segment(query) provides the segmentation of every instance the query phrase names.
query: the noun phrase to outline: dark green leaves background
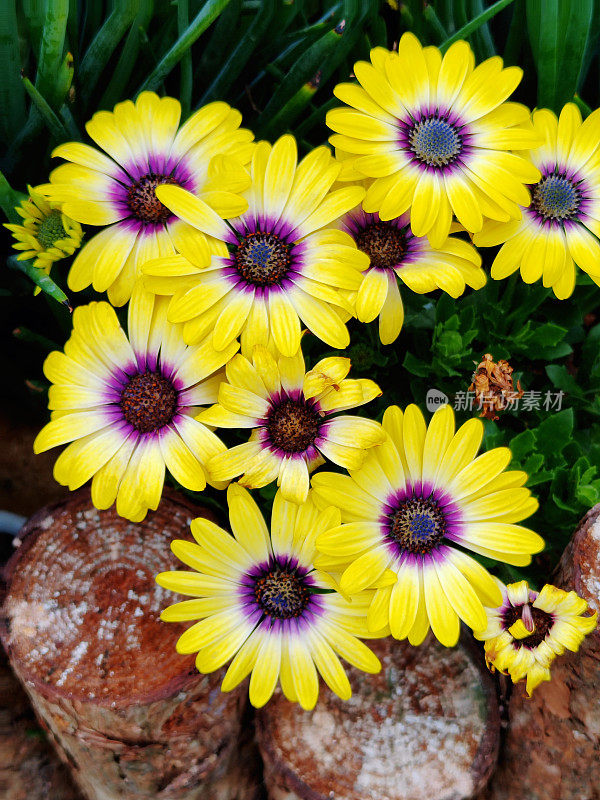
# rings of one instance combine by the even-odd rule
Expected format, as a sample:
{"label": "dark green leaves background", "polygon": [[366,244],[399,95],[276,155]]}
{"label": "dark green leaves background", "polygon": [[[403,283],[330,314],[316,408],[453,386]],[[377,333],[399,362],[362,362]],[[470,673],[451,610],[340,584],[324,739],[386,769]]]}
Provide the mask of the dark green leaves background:
{"label": "dark green leaves background", "polygon": [[[86,138],[84,124],[94,112],[148,89],[180,98],[185,115],[208,101],[223,98],[243,111],[245,125],[269,140],[289,130],[297,136],[302,153],[326,140],[325,113],[338,103],[332,95],[334,83],[350,78],[353,64],[376,45],[393,46],[405,30],[412,30],[424,42],[446,48],[458,38],[468,38],[479,60],[498,54],[525,72],[514,99],[559,111],[566,101],[576,101],[585,115],[600,104],[598,47],[600,28],[597,0],[508,0],[408,1],[396,7],[376,0],[313,1],[309,0],[101,0],[4,0],[0,5],[0,205],[9,219],[27,184],[44,183],[52,166],[49,153],[58,142]],[[530,523],[547,539],[548,549],[525,571],[501,567],[497,571],[506,580],[525,574],[538,582],[546,578],[579,519],[600,497],[600,290],[581,274],[574,294],[569,301],[558,302],[541,285],[525,286],[518,277],[488,285],[455,301],[440,292],[421,297],[403,289],[407,319],[399,340],[387,348],[379,344],[376,326],[351,322],[353,374],[375,379],[384,391],[383,396],[361,412],[375,416],[391,403],[424,405],[427,390],[435,387],[451,397],[468,389],[475,366],[486,352],[510,361],[526,392],[564,392],[561,408],[508,411],[496,422],[486,422],[486,446],[510,445],[516,466],[526,469],[542,506]],[[94,299],[92,290],[66,298],[67,263],[61,261],[47,279],[26,262],[17,262],[5,237],[5,267],[0,273],[0,306],[6,334],[0,360],[9,411],[42,425],[46,418],[46,388],[40,367],[48,350],[62,346],[70,331],[70,306]],[[329,352],[315,337],[305,337],[308,365]],[[224,493],[213,492],[201,496],[224,513]],[[39,298],[32,297],[32,279],[43,289]],[[483,250],[484,261],[489,267],[495,251]],[[267,505],[274,488],[259,492]],[[229,442],[241,441],[244,435],[232,432]]]}

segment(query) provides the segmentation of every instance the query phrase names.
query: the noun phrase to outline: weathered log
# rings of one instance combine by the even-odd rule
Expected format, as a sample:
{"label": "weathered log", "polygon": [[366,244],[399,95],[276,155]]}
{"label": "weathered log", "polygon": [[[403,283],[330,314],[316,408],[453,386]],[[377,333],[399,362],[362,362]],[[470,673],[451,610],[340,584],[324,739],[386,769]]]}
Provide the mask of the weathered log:
{"label": "weathered log", "polygon": [[188,538],[191,518],[209,514],[174,492],[166,491],[158,510],[140,524],[129,523],[111,511],[99,511],[92,506],[88,491],[80,491],[64,502],[45,508],[28,522],[20,536],[22,543],[6,567],[6,594],[1,614],[1,635],[12,665],[29,694],[36,712],[46,723],[61,754],[72,766],[75,779],[89,800],[114,800],[118,798],[159,798],[163,800],[227,800],[252,798],[256,789],[251,767],[240,756],[241,720],[245,705],[245,689],[223,695],[218,688],[222,675],[201,676],[195,669],[193,656],[179,656],[174,644],[184,627],[159,621],[160,610],[177,598],[154,583],[155,573],[180,566],[168,547],[173,538]]}
{"label": "weathered log", "polygon": [[324,688],[314,712],[304,712],[278,694],[257,717],[257,736],[265,767],[265,780],[270,800],[450,800],[471,799],[486,782],[496,763],[500,725],[495,689],[478,650],[465,638],[456,648],[446,649],[431,637],[420,647],[415,649],[407,643],[384,640],[369,643],[382,661],[383,669],[377,676],[354,672],[351,677],[353,697],[345,703]]}
{"label": "weathered log", "polygon": [[4,652],[0,646],[0,799],[5,800],[81,800],[81,793],[75,788],[67,769],[51,746],[33,713],[28,698],[11,670]]}
{"label": "weathered log", "polygon": [[[583,641],[580,651],[559,656],[551,667],[552,681],[540,685],[529,699],[521,683],[513,688],[508,709],[509,722],[498,768],[481,800],[600,800],[600,632],[598,628]],[[582,520],[564,553],[552,582],[565,590],[574,590],[587,601],[592,610],[600,611],[600,505],[596,505]]]}

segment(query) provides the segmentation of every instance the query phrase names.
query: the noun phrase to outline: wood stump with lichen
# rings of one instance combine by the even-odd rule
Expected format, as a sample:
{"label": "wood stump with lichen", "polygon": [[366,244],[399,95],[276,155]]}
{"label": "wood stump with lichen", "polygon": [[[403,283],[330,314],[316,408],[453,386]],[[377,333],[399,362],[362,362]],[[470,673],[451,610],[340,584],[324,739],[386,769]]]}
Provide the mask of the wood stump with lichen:
{"label": "wood stump with lichen", "polygon": [[314,712],[304,712],[299,706],[290,704],[279,693],[257,716],[257,735],[265,766],[265,778],[270,800],[462,800],[470,799],[484,786],[496,763],[500,726],[495,688],[478,649],[465,637],[456,648],[446,649],[430,636],[419,649],[390,639],[368,643],[382,660],[383,669],[377,676],[352,671],[353,697],[345,703],[324,688]]}
{"label": "wood stump with lichen", "polygon": [[209,514],[174,492],[166,491],[159,508],[139,524],[128,523],[113,511],[99,511],[92,506],[88,491],[82,490],[64,502],[44,508],[26,524],[20,536],[22,543],[5,569],[6,592],[1,614],[2,639],[14,670],[25,687],[38,714],[85,795],[92,800],[155,798],[162,800],[250,800],[257,794],[253,763],[240,755],[241,722],[246,700],[244,689],[223,695],[219,688],[221,674],[202,676],[195,669],[193,656],[178,656],[174,645],[184,626],[159,622],[160,610],[178,598],[155,584],[154,575],[179,566],[169,547],[173,538],[190,538],[189,525],[192,517]]}
{"label": "wood stump with lichen", "polygon": [[[508,710],[509,721],[498,770],[481,800],[600,800],[600,628],[585,638],[578,653],[567,652],[556,659],[551,668],[552,681],[540,685],[529,699],[521,683],[513,688]],[[564,553],[552,582],[565,590],[574,590],[589,603],[591,610],[600,611],[600,505],[596,505],[582,520]]]}
{"label": "wood stump with lichen", "polygon": [[73,783],[68,771],[48,741],[42,728],[33,713],[28,698],[11,670],[4,652],[0,645],[0,799],[5,800],[82,800],[82,796]]}

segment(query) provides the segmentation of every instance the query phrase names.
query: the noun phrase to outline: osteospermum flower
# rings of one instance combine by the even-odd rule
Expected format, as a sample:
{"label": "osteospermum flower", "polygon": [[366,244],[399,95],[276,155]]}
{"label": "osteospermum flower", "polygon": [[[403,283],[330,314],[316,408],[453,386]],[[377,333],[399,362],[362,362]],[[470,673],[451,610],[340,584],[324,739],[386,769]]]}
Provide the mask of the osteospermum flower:
{"label": "osteospermum flower", "polygon": [[404,414],[396,407],[387,408],[382,422],[390,440],[369,452],[362,468],[347,476],[320,472],[311,479],[318,502],[339,507],[345,523],[319,536],[316,547],[323,555],[316,561],[319,568],[341,572],[340,590],[350,595],[372,586],[378,587],[368,612],[368,625],[376,630],[389,622],[392,635],[399,640],[407,637],[412,644],[421,644],[430,627],[443,645],[452,646],[458,641],[460,619],[476,631],[485,629],[487,621],[484,605],[500,605],[501,593],[491,575],[464,550],[516,565],[526,565],[543,546],[543,538],[516,523],[532,514],[539,504],[522,485],[528,477],[524,472],[504,471],[512,457],[509,448],[500,447],[476,457],[484,433],[480,419],[470,419],[454,434],[454,413],[448,404],[435,412],[428,427],[418,407],[409,404]]}
{"label": "osteospermum flower", "polygon": [[433,248],[426,237],[415,237],[411,231],[409,214],[385,221],[376,213],[366,213],[359,207],[345,215],[340,222],[341,228],[351,235],[359,249],[369,256],[370,266],[356,296],[356,312],[358,319],[364,322],[372,322],[379,314],[379,334],[382,343],[387,345],[395,341],[401,330],[404,318],[404,311],[398,284],[398,278],[410,289],[420,294],[440,288],[455,299],[463,293],[466,285],[478,290],[485,285],[486,278],[481,266],[481,258],[471,243],[449,236],[438,250]]}
{"label": "osteospermum flower", "polygon": [[73,490],[92,478],[92,501],[97,508],[108,508],[116,501],[117,513],[133,521],[141,521],[149,509],[156,509],[161,497],[166,467],[180,484],[191,490],[201,491],[206,485],[205,464],[211,456],[226,448],[215,434],[194,418],[201,405],[215,402],[221,376],[213,374],[238,350],[235,342],[227,350],[215,351],[208,340],[195,347],[188,347],[182,341],[180,328],[166,322],[166,301],[136,289],[129,305],[128,337],[120,326],[114,310],[108,303],[102,302],[78,307],[73,314],[73,332],[63,352],[53,351],[46,359],[43,371],[52,384],[49,392],[49,407],[52,411],[52,419],[37,436],[33,446],[36,453],[71,442],[56,460],[54,475],[57,481]]}
{"label": "osteospermum flower", "polygon": [[525,580],[502,587],[503,603],[499,608],[486,608],[488,622],[486,630],[475,634],[478,639],[483,640],[488,664],[511,676],[514,683],[526,678],[526,690],[529,696],[540,683],[551,679],[550,666],[555,657],[564,653],[565,649],[577,652],[586,635],[595,629],[597,622],[597,613],[585,615],[588,610],[588,603],[573,591],[567,592],[549,584],[545,585],[539,593],[530,589]]}
{"label": "osteospermum flower", "polygon": [[23,251],[17,256],[18,260],[33,259],[33,265],[49,273],[53,263],[74,253],[80,246],[83,234],[79,223],[70,218],[62,212],[59,204],[48,200],[39,189],[40,187],[33,188],[28,186],[29,197],[14,209],[23,219],[23,225],[5,223],[4,227],[11,231],[15,240],[12,246],[16,250]]}
{"label": "osteospermum flower", "polygon": [[475,67],[471,47],[464,41],[455,42],[443,56],[436,47],[423,48],[412,33],[402,35],[397,53],[379,47],[371,50],[371,63],[360,61],[353,66],[359,85],[344,83],[335,87],[334,94],[351,108],[337,108],[327,113],[327,125],[336,132],[329,140],[341,153],[355,155],[346,161],[349,169],[375,179],[363,203],[366,212],[378,212],[383,220],[394,219],[410,209],[411,228],[415,236],[427,235],[434,246],[440,247],[450,232],[452,212],[468,232],[480,231],[484,216],[503,221],[521,216],[518,204],[528,206],[530,196],[523,184],[539,180],[539,170],[528,161],[508,150],[530,148],[537,140],[530,130],[529,111],[525,106],[504,102],[518,85],[523,71],[516,67],[503,68],[502,60],[496,56]]}
{"label": "osteospermum flower", "polygon": [[503,245],[492,264],[491,278],[502,279],[519,269],[523,282],[532,283],[541,278],[545,287],[551,287],[557,298],[564,299],[570,296],[575,286],[575,264],[588,273],[594,282],[600,285],[600,228],[600,111],[595,111],[583,122],[576,104],[570,103],[564,106],[558,120],[554,113],[546,109],[533,111],[533,125],[543,143],[526,156],[541,173],[541,179],[530,187],[532,198],[531,206],[523,209],[522,219],[505,222],[488,222],[474,240],[478,246]]}
{"label": "osteospermum flower", "polygon": [[104,152],[80,142],[61,143],[52,153],[72,163],[61,165],[52,172],[48,188],[54,199],[63,202],[63,212],[81,223],[104,227],[84,247],[73,264],[68,279],[69,289],[78,292],[91,284],[98,292],[107,291],[112,305],[123,305],[130,298],[141,264],[150,259],[186,250],[209,252],[206,239],[166,208],[156,196],[156,187],[165,184],[183,187],[196,193],[220,213],[236,215],[246,208],[246,204],[235,192],[247,185],[248,179],[242,165],[250,160],[252,132],[240,128],[241,114],[222,102],[214,102],[200,109],[179,128],[181,109],[179,101],[169,97],[160,98],[152,92],[142,92],[134,102],[128,101],[117,104],[112,112],[98,111],[86,125],[88,134]]}
{"label": "osteospermum flower", "polygon": [[178,603],[164,610],[160,617],[167,621],[199,620],[178,639],[177,650],[181,653],[197,653],[196,666],[201,673],[211,673],[231,660],[222,684],[222,691],[230,691],[250,674],[249,691],[250,701],[256,708],[266,705],[279,681],[285,697],[307,709],[315,707],[319,690],[317,670],[331,690],[343,699],[351,697],[350,684],[338,656],[364,671],[374,673],[381,669],[380,661],[357,637],[367,636],[366,613],[368,593],[355,597],[352,604],[332,589],[335,585],[331,577],[314,569],[314,539],[325,529],[339,520],[339,512],[332,508],[319,512],[310,498],[300,507],[289,503],[278,492],[274,499],[270,535],[258,507],[248,492],[232,483],[227,494],[232,536],[207,519],[199,518],[190,523],[196,544],[178,539],[171,544],[174,554],[195,572],[179,571],[160,573],[156,579],[161,586],[181,594],[198,598]]}
{"label": "osteospermum flower", "polygon": [[339,465],[354,469],[362,464],[369,448],[382,442],[386,436],[380,424],[371,420],[351,415],[331,416],[338,412],[359,406],[380,395],[381,391],[373,381],[366,379],[351,380],[346,378],[351,366],[350,359],[334,357],[322,359],[307,373],[301,349],[293,358],[281,356],[277,359],[263,346],[255,346],[252,361],[241,355],[235,356],[226,367],[227,382],[220,385],[218,404],[200,414],[197,419],[210,426],[253,429],[250,440],[212,458],[208,465],[213,480],[226,480],[242,475],[240,482],[249,487],[262,487],[276,479],[284,499],[300,504],[305,501],[309,490],[309,473],[327,458]]}
{"label": "osteospermum flower", "polygon": [[349,334],[341,316],[350,316],[351,308],[338,289],[357,290],[369,260],[354,245],[350,236],[327,226],[359,202],[364,195],[364,189],[353,185],[329,192],[341,168],[326,147],[316,148],[297,164],[297,149],[294,137],[285,134],[272,146],[264,141],[257,144],[251,166],[252,184],[245,194],[250,210],[227,223],[208,208],[202,199],[179,187],[163,186],[157,190],[160,200],[180,217],[221,242],[222,254],[213,257],[209,266],[199,258],[192,263],[182,256],[157,260],[145,265],[146,287],[158,293],[174,295],[169,308],[169,319],[184,323],[184,339],[191,344],[212,331],[214,346],[221,349],[241,333],[243,350],[250,353],[255,344],[267,345],[271,339],[282,354],[293,357],[300,345],[300,320],[318,337],[333,347],[343,349],[349,344]]}

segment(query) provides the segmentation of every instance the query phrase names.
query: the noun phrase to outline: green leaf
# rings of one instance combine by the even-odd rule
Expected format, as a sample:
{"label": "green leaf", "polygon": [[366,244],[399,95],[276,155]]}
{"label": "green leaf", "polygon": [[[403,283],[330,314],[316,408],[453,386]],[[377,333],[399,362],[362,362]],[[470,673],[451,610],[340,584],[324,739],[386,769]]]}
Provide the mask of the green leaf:
{"label": "green leaf", "polygon": [[443,53],[456,41],[467,38],[470,36],[489,20],[515,0],[499,0],[484,11],[477,15],[458,30],[450,37],[445,40],[440,46]]}
{"label": "green leaf", "polygon": [[567,445],[571,439],[574,426],[574,416],[573,409],[569,408],[561,411],[549,417],[540,424],[535,431],[536,444],[538,450],[548,457],[557,457]]}
{"label": "green leaf", "polygon": [[27,78],[23,78],[23,84],[32,101],[35,108],[48,128],[53,138],[62,141],[66,140],[68,136],[66,129],[61,121],[44,98]]}
{"label": "green leaf", "polygon": [[580,398],[584,396],[581,388],[575,378],[569,373],[564,365],[547,365],[545,370],[553,385],[567,394]]}
{"label": "green leaf", "polygon": [[23,260],[19,261],[16,256],[10,256],[7,261],[8,266],[23,273],[46,294],[58,303],[65,306],[71,311],[73,310],[68,298],[64,292],[57,285],[44,271],[34,266],[32,260]]}
{"label": "green leaf", "polygon": [[113,10],[95,35],[84,56],[78,72],[78,79],[79,91],[83,104],[88,101],[103,73],[105,67],[119,43],[137,15],[139,0],[122,0],[115,4]]}
{"label": "green leaf", "polygon": [[532,430],[528,429],[519,434],[511,439],[510,443],[510,447],[514,461],[521,463],[526,455],[530,453],[535,448],[536,439]]}
{"label": "green leaf", "polygon": [[275,0],[265,0],[261,4],[251,23],[243,36],[224,61],[222,67],[201,97],[199,106],[224,96],[247,64],[256,48],[267,33],[275,12]]}
{"label": "green leaf", "polygon": [[50,107],[56,109],[62,102],[64,98],[61,83],[57,78],[61,69],[69,8],[69,0],[51,0],[46,3],[46,14],[42,32],[35,85],[36,89],[47,102]]}
{"label": "green leaf", "polygon": [[0,135],[6,143],[10,142],[25,123],[26,114],[25,101],[25,94],[21,80],[21,66],[15,0],[1,0],[0,6]]}
{"label": "green leaf", "polygon": [[208,0],[185,31],[162,58],[154,69],[139,88],[137,94],[145,90],[155,90],[181,59],[184,54],[221,13],[231,0]]}
{"label": "green leaf", "polygon": [[112,109],[117,102],[123,98],[127,84],[137,60],[139,51],[152,17],[153,7],[153,0],[140,0],[139,9],[126,38],[116,65],[109,83],[98,105],[98,109]]}
{"label": "green leaf", "polygon": [[548,107],[558,113],[567,101],[572,100],[577,89],[594,9],[594,0],[580,0],[576,3],[566,0],[527,0],[526,6],[529,37],[538,76],[538,105]]}
{"label": "green leaf", "polygon": [[427,364],[410,353],[406,353],[403,363],[403,367],[411,373],[420,377],[428,377],[431,372],[431,367]]}
{"label": "green leaf", "polygon": [[2,172],[0,172],[0,206],[9,221],[14,224],[22,224],[22,219],[15,209],[21,202],[27,198],[27,195],[17,191],[12,188]]}
{"label": "green leaf", "polygon": [[[182,111],[182,116],[184,119],[188,117],[191,109],[193,70],[191,48],[190,47],[182,57],[180,68],[181,72],[180,85],[180,94],[179,99],[181,103]],[[177,0],[177,13],[178,35],[181,36],[187,28],[189,24],[189,4],[188,0]]]}

